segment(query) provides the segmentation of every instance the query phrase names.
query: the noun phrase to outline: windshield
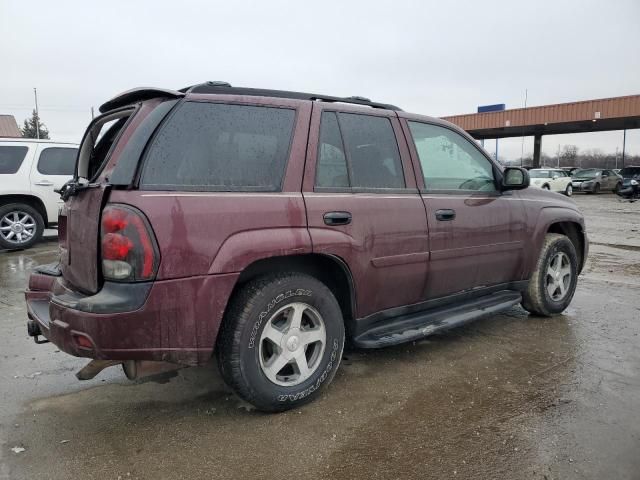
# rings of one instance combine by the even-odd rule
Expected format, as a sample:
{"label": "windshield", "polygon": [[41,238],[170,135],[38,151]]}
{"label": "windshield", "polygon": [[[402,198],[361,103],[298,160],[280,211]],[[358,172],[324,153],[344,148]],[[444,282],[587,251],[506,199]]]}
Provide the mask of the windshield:
{"label": "windshield", "polygon": [[549,170],[530,170],[529,175],[530,173],[530,178],[551,178],[552,174],[553,173]]}
{"label": "windshield", "polygon": [[594,177],[598,176],[601,172],[600,170],[594,169],[578,169],[580,170],[576,170],[573,174],[574,177]]}
{"label": "windshield", "polygon": [[631,177],[635,176],[640,175],[640,167],[624,167],[619,173],[621,176],[626,177]]}

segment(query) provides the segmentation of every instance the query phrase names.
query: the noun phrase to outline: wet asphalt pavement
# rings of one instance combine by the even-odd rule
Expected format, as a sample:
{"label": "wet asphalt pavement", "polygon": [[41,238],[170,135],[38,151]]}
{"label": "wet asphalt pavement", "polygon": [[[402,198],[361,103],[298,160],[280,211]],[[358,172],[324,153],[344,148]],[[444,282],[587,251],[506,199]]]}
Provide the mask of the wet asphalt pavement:
{"label": "wet asphalt pavement", "polygon": [[[25,252],[0,252],[0,479],[259,478],[370,478],[640,479],[640,203],[621,203],[612,195],[574,197],[585,213],[592,246],[589,261],[572,304],[563,315],[549,319],[530,317],[519,307],[417,343],[376,351],[347,351],[334,382],[317,401],[300,410],[274,415],[259,414],[238,400],[221,381],[216,366],[184,370],[163,382],[130,383],[118,367],[103,371],[96,379],[80,383],[73,374],[87,362],[59,352],[53,344],[37,345],[26,336],[26,315],[22,292],[30,269],[55,260],[57,245],[51,240]],[[13,446],[26,449],[14,454]]]}

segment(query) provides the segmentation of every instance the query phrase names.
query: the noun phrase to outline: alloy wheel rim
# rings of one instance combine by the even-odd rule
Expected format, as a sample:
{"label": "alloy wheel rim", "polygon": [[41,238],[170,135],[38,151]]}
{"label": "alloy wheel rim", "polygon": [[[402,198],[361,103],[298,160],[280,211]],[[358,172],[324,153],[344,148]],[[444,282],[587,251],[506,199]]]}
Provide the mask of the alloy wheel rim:
{"label": "alloy wheel rim", "polygon": [[548,294],[552,300],[557,302],[563,300],[567,295],[569,291],[572,279],[572,272],[569,257],[563,252],[557,252],[550,260],[545,278],[545,285]]}
{"label": "alloy wheel rim", "polygon": [[0,234],[5,241],[15,245],[20,245],[26,243],[34,237],[37,226],[35,221],[31,215],[26,212],[17,210],[6,213],[0,220]]}
{"label": "alloy wheel rim", "polygon": [[282,307],[273,314],[266,323],[260,338],[258,355],[261,369],[264,374],[272,383],[282,386],[295,386],[310,378],[320,366],[326,344],[326,330],[324,320],[317,310],[305,303],[295,302]]}
{"label": "alloy wheel rim", "polygon": [[567,185],[567,195],[570,196],[572,195],[572,185],[568,184],[570,185]]}

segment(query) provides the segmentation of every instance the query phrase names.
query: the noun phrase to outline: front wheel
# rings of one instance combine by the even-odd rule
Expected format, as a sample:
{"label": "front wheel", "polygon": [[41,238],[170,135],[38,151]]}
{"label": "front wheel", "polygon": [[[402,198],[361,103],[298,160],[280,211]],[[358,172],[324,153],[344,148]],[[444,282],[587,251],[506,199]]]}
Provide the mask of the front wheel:
{"label": "front wheel", "polygon": [[578,262],[575,248],[572,242],[564,235],[552,233],[548,233],[545,237],[540,255],[533,274],[530,279],[528,288],[523,295],[522,306],[531,313],[543,316],[549,316],[560,313],[567,308],[573,298],[577,283]]}
{"label": "front wheel", "polygon": [[7,249],[24,249],[32,246],[39,241],[44,232],[44,221],[41,214],[30,205],[18,203],[4,205],[0,207],[0,247]]}
{"label": "front wheel", "polygon": [[565,191],[565,195],[569,197],[572,196],[572,184],[569,183],[566,187]]}
{"label": "front wheel", "polygon": [[550,186],[548,184],[544,184],[546,185],[543,185],[542,189],[549,191],[550,190]]}
{"label": "front wheel", "polygon": [[298,407],[314,399],[333,379],[340,362],[344,345],[345,332],[341,310],[332,292],[322,283],[313,277],[298,272],[267,276],[247,283],[233,298],[226,314],[217,343],[217,352],[219,367],[225,381],[242,398],[262,411],[275,412]]}
{"label": "front wheel", "polygon": [[599,194],[600,190],[600,184],[598,183],[596,183],[594,187],[593,193],[595,194]]}

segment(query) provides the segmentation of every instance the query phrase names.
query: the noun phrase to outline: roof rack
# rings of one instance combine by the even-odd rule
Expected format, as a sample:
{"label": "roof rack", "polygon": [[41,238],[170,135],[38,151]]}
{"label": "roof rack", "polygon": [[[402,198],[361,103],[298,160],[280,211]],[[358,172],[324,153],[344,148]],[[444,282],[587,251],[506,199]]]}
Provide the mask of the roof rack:
{"label": "roof rack", "polygon": [[374,108],[398,111],[402,111],[402,109],[393,105],[374,102],[367,98],[358,96],[340,97],[299,92],[277,90],[237,87],[232,87],[229,83],[220,81],[210,81],[204,83],[183,88],[178,91],[184,93],[215,94],[223,94],[274,97],[303,100],[346,103],[367,106]]}

